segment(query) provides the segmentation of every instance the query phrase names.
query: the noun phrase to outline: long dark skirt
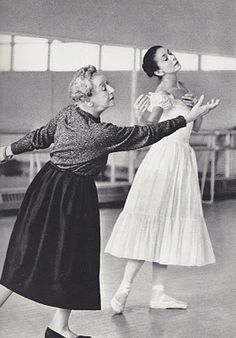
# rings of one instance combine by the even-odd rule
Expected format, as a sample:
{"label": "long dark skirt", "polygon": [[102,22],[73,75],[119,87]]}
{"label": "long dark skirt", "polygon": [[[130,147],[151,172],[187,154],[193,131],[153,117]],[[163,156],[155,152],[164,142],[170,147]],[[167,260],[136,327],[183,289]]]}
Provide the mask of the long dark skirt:
{"label": "long dark skirt", "polygon": [[92,178],[77,175],[65,170],[61,170],[49,161],[35,177],[28,189],[18,214],[10,240],[6,258],[0,283],[14,292],[37,302],[56,307],[75,310],[100,309],[99,267],[100,263],[100,235],[98,202],[96,186]]}

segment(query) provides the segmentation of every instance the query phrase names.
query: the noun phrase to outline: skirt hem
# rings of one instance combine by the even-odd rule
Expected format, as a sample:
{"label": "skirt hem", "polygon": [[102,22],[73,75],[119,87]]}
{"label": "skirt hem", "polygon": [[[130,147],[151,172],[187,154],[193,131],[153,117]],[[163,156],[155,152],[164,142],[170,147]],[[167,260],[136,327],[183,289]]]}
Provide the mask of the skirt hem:
{"label": "skirt hem", "polygon": [[18,289],[9,285],[2,280],[0,280],[0,284],[12,291],[12,292],[17,294],[32,301],[48,306],[62,309],[71,310],[101,310],[101,306],[83,306],[85,307],[79,306],[70,306],[63,304],[59,302],[56,305],[56,302],[45,301],[31,295],[27,295],[27,292],[22,292],[22,290],[18,290]]}
{"label": "skirt hem", "polygon": [[158,263],[162,265],[166,265],[181,266],[192,267],[194,266],[199,267],[211,264],[215,264],[216,262],[216,260],[214,260],[207,262],[196,264],[198,263],[188,263],[190,264],[185,263],[175,262],[171,261],[171,262],[160,259],[153,259],[141,257],[128,257],[128,254],[127,256],[115,254],[107,251],[105,251],[105,254],[109,254],[112,256],[123,259],[134,260],[138,260],[153,263]]}

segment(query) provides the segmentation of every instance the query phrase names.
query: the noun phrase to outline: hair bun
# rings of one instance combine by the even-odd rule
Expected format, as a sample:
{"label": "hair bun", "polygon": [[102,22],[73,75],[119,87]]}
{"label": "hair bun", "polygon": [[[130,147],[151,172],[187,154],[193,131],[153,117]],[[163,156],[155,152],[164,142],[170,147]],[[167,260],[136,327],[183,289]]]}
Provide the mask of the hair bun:
{"label": "hair bun", "polygon": [[150,64],[144,63],[143,62],[142,67],[144,72],[150,77],[152,77],[154,75],[153,68],[148,65]]}
{"label": "hair bun", "polygon": [[162,48],[162,46],[156,45],[157,46],[152,46],[152,47],[148,49],[143,58],[143,62],[142,67],[145,73],[150,77],[151,77],[155,75],[155,71],[159,69],[159,68],[155,59],[155,57],[156,53],[159,48]]}

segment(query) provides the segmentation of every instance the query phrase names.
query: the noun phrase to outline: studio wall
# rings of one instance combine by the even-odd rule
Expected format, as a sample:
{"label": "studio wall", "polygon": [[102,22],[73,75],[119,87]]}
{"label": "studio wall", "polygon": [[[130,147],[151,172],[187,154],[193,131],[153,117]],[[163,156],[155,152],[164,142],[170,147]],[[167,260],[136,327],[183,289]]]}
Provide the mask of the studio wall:
{"label": "studio wall", "polygon": [[236,55],[235,26],[236,5],[234,0],[135,0],[58,0],[1,0],[0,7],[0,31],[13,32],[46,36],[57,36],[95,42],[121,44],[133,45],[144,47],[158,43],[163,44],[168,44],[170,48],[203,53],[213,53],[231,55]]}
{"label": "studio wall", "polygon": [[[198,1],[192,0],[145,0],[123,0],[79,1],[71,0],[67,1],[57,0],[46,1],[26,0],[2,0],[0,4],[0,31],[10,33],[25,34],[55,38],[70,38],[93,42],[99,42],[144,47],[160,43],[176,50],[223,55],[236,55],[236,44],[234,36],[236,25],[235,21],[236,5],[234,0],[217,1],[207,0]],[[64,72],[11,72],[0,72],[0,129],[16,130],[25,131],[36,127],[44,123],[64,106],[69,103],[67,89],[72,73]],[[196,95],[205,94],[207,99],[213,97],[221,97],[221,104],[214,113],[205,118],[203,128],[212,128],[231,127],[236,125],[235,103],[236,71],[213,71],[209,72],[195,71],[193,72],[181,72],[180,78],[185,82]],[[123,125],[130,122],[131,72],[106,72],[109,80],[116,90],[116,107],[104,113],[104,119]],[[138,75],[137,88],[137,94],[154,90],[156,85],[155,79],[150,79],[141,71]]]}

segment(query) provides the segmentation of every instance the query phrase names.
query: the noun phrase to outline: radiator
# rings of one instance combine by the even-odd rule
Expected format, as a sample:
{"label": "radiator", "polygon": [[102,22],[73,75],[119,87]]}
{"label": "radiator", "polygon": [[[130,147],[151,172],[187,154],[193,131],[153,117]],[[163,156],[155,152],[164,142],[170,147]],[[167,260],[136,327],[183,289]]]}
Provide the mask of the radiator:
{"label": "radiator", "polygon": [[[120,202],[124,201],[127,196],[130,185],[128,182],[117,182],[113,183],[107,182],[96,182],[98,193],[99,203]],[[18,188],[13,187],[9,188],[0,189],[0,211],[5,210],[10,210],[19,209],[22,202],[25,194],[26,188]]]}
{"label": "radiator", "polygon": [[24,188],[16,188],[12,187],[14,188],[0,189],[0,210],[18,209],[22,202],[26,189]]}

